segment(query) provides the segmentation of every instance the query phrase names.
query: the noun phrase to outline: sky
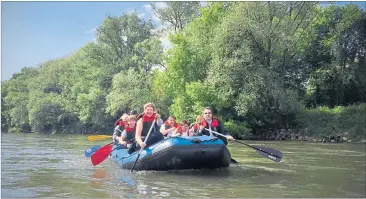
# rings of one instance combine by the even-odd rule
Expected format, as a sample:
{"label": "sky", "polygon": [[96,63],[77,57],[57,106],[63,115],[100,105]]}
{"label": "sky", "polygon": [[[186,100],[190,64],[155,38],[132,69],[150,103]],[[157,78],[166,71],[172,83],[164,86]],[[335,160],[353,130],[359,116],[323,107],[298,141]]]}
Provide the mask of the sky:
{"label": "sky", "polygon": [[[159,19],[153,15],[149,6],[149,2],[134,1],[116,2],[23,2],[16,2],[1,2],[1,81],[10,79],[14,73],[20,72],[21,68],[26,67],[36,67],[46,61],[70,55],[83,46],[95,39],[95,29],[100,26],[107,15],[119,16],[136,10],[140,13],[140,17],[147,19],[151,18],[158,27],[162,25]],[[351,2],[358,5],[365,10],[366,2]],[[337,2],[338,5],[350,4],[348,2]],[[162,40],[165,46],[169,45],[167,40]]]}
{"label": "sky", "polygon": [[149,6],[149,2],[1,2],[1,79],[3,81],[11,78],[14,73],[19,72],[24,67],[36,67],[46,61],[70,55],[77,50],[95,38],[95,30],[102,24],[105,17],[109,14],[115,16],[119,16],[125,13],[133,12],[135,10],[139,11],[141,17],[147,19],[151,18],[156,25],[160,27],[161,23],[157,17],[153,15]]}

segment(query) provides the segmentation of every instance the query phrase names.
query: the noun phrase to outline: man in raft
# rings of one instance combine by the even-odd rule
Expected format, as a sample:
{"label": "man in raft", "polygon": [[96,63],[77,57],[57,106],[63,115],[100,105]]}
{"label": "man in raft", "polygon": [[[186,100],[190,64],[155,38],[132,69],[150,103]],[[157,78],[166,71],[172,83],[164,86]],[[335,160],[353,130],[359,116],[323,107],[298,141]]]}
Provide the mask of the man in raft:
{"label": "man in raft", "polygon": [[[219,138],[223,140],[226,145],[228,144],[227,140],[233,140],[233,138],[232,136],[228,134],[228,132],[224,127],[223,123],[218,119],[213,117],[212,114],[212,109],[209,107],[205,107],[203,113],[203,115],[204,121],[201,122],[199,131],[198,131],[197,135],[203,135],[214,136]],[[208,129],[219,133],[225,135],[225,138],[221,137],[223,136],[218,136],[218,135],[207,130],[205,129]]]}

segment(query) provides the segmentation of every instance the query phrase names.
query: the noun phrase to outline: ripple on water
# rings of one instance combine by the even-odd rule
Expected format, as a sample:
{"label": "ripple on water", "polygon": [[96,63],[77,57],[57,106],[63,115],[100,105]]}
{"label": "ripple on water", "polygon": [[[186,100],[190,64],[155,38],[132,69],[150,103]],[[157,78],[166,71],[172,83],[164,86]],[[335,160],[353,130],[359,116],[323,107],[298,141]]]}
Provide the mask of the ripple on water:
{"label": "ripple on water", "polygon": [[[92,197],[105,198],[155,198],[188,197],[192,198],[233,197],[324,197],[328,196],[339,197],[365,197],[363,186],[366,182],[362,178],[365,174],[364,151],[360,150],[360,146],[336,145],[296,144],[289,142],[270,142],[256,143],[283,151],[284,157],[281,163],[276,163],[264,158],[251,149],[240,145],[231,145],[232,157],[239,161],[239,164],[231,165],[228,169],[206,170],[190,170],[159,172],[149,171],[130,172],[119,168],[112,162],[108,160],[93,168],[90,159],[84,157],[85,149],[98,144],[103,145],[103,142],[91,143],[86,140],[86,136],[57,136],[27,135],[20,139],[10,135],[4,135],[7,142],[3,142],[2,149],[2,197],[77,197],[88,198]],[[330,175],[334,179],[330,183],[327,179]]]}

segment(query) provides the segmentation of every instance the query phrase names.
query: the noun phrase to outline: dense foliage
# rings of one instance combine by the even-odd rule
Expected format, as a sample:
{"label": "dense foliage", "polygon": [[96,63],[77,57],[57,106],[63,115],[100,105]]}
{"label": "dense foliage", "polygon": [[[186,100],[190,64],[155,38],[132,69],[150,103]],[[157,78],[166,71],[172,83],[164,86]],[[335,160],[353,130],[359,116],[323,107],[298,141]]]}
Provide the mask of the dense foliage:
{"label": "dense foliage", "polygon": [[98,28],[97,41],[89,43],[70,56],[46,62],[38,68],[24,68],[10,79],[1,83],[2,121],[2,132],[82,133],[102,132],[111,131],[115,120],[123,113],[132,110],[142,111],[142,105],[152,100],[158,107],[159,113],[165,118],[170,114],[175,115],[178,120],[186,119],[193,122],[204,106],[214,107],[214,114],[226,122],[227,128],[237,137],[249,138],[253,136],[265,138],[269,129],[308,129],[311,135],[347,131],[354,137],[361,137],[365,135],[366,98],[366,12],[354,5],[340,7],[332,5],[323,8],[315,2],[212,2],[201,8],[198,3],[186,2],[173,2],[163,8],[159,8],[152,4],[155,13],[174,30],[169,39],[174,47],[164,52],[152,23],[139,18],[136,13],[107,17],[102,25]]}

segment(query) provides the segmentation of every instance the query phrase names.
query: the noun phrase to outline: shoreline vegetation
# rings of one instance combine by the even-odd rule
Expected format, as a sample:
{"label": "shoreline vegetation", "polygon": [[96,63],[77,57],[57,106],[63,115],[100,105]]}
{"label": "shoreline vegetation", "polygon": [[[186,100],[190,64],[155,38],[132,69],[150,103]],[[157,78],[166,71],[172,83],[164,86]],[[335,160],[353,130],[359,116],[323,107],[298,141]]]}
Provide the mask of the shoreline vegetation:
{"label": "shoreline vegetation", "polygon": [[[12,133],[20,132],[54,134],[112,134],[114,122],[124,113],[134,110],[142,113],[142,105],[152,101],[157,107],[158,112],[164,119],[173,114],[178,121],[185,120],[193,122],[204,106],[212,106],[214,115],[224,122],[225,127],[236,139],[261,140],[295,140],[332,143],[358,142],[365,143],[366,133],[366,12],[355,5],[338,6],[331,4],[325,7],[316,2],[209,2],[202,8],[198,2],[166,2],[163,8],[152,2],[151,7],[164,26],[158,28],[150,21],[139,18],[137,13],[126,13],[119,16],[108,16],[97,30],[95,42],[90,42],[69,56],[45,62],[39,67],[25,67],[10,79],[1,82],[1,131]],[[163,49],[161,38],[169,34],[171,49]],[[174,10],[185,10],[176,16]]]}

